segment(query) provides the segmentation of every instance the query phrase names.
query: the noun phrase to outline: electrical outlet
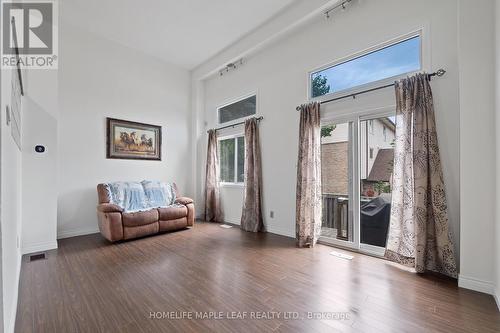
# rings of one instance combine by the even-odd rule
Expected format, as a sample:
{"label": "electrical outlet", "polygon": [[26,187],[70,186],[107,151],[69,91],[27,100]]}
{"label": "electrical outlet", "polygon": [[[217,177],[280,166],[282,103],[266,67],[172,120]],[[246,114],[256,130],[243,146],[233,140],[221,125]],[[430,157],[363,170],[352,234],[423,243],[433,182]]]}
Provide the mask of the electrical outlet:
{"label": "electrical outlet", "polygon": [[270,211],[270,218],[274,218],[274,211]]}

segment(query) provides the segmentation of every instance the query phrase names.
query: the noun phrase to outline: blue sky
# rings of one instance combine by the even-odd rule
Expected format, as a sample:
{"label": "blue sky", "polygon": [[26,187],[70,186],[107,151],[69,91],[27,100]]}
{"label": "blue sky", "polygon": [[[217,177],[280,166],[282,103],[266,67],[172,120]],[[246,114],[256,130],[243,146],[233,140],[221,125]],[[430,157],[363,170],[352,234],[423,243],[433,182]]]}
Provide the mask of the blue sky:
{"label": "blue sky", "polygon": [[413,38],[374,52],[324,70],[313,74],[313,78],[319,74],[327,77],[330,88],[330,92],[336,92],[371,82],[394,76],[403,73],[420,70],[420,37]]}

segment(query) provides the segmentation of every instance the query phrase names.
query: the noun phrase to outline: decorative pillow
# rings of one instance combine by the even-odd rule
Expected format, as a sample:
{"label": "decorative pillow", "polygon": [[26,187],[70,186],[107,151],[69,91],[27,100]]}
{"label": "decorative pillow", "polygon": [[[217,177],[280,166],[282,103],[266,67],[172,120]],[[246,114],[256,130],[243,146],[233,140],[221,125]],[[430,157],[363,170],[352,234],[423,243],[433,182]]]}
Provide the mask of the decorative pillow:
{"label": "decorative pillow", "polygon": [[175,192],[172,185],[164,182],[156,181],[143,180],[141,183],[143,187],[147,202],[148,206],[152,208],[159,207],[166,207],[174,204],[175,200]]}
{"label": "decorative pillow", "polygon": [[126,212],[134,212],[141,211],[149,209],[145,193],[142,184],[138,182],[113,182],[107,184],[109,189],[110,197],[110,203],[117,205],[122,208]]}

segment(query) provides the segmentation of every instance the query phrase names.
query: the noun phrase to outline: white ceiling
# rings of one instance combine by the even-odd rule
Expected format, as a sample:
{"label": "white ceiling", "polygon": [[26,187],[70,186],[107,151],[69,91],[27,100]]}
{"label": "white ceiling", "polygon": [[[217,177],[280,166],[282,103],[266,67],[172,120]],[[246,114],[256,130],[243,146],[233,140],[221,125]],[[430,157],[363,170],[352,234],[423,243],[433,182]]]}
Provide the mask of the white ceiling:
{"label": "white ceiling", "polygon": [[62,18],[67,22],[121,44],[160,58],[166,61],[185,68],[191,69],[207,60],[278,13],[285,7],[298,0],[146,0],[63,0],[60,7]]}

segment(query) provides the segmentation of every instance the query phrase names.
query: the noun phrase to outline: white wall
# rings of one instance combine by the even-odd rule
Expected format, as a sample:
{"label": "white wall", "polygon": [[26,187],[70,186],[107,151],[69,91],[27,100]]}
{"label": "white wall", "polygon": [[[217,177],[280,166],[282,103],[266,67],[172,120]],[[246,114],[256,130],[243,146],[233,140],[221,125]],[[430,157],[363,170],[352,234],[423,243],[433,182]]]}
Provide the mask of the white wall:
{"label": "white wall", "polygon": [[[97,231],[96,206],[97,200],[96,185],[101,182],[128,180],[158,179],[176,182],[183,193],[190,196],[191,180],[190,101],[190,78],[189,73],[156,59],[74,27],[63,19],[60,27],[59,100],[59,120],[58,124],[59,160],[58,237],[65,237]],[[162,161],[143,161],[107,159],[105,150],[106,138],[105,117],[111,117],[153,124],[162,125]]]}
{"label": "white wall", "polygon": [[500,205],[498,205],[498,199],[500,199],[500,0],[496,0],[495,11],[495,39],[496,51],[495,55],[496,63],[496,82],[495,86],[496,88],[495,92],[496,98],[496,191],[496,208],[497,206],[496,215],[496,235],[495,242],[496,248],[495,250],[496,254],[495,258],[496,260],[494,265],[496,268],[495,291],[495,295],[498,306],[500,310]]}
{"label": "white wall", "polygon": [[[57,98],[57,70],[27,70],[25,77],[26,95],[24,99],[23,116],[22,191],[22,242],[21,249],[24,254],[57,248],[56,234],[57,228],[57,134],[58,103]],[[43,145],[46,149],[45,153],[36,153],[34,149],[35,145]]]}
{"label": "white wall", "polygon": [[11,136],[11,127],[6,125],[6,105],[10,105],[11,95],[11,77],[12,71],[8,70],[1,70],[1,95],[0,123],[1,139],[0,174],[1,191],[0,196],[2,251],[3,314],[3,328],[8,332],[13,331],[17,302],[19,274],[21,262],[21,256],[18,242],[21,236],[21,168],[22,162],[21,153],[18,149]]}
{"label": "white wall", "polygon": [[458,27],[459,31],[458,49],[460,69],[460,166],[461,264],[459,282],[460,286],[478,290],[493,294],[494,262],[494,223],[497,203],[495,185],[495,128],[494,89],[494,34],[494,1],[486,0],[479,5],[474,1],[460,0],[459,5]]}
{"label": "white wall", "polygon": [[[263,206],[266,225],[269,231],[290,236],[295,236],[295,198],[298,133],[298,114],[294,108],[307,100],[307,72],[313,69],[390,39],[424,26],[428,34],[424,38],[428,41],[426,57],[432,69],[445,68],[448,72],[445,76],[432,82],[435,95],[436,115],[450,211],[451,229],[455,240],[458,257],[459,227],[459,146],[458,90],[457,29],[457,1],[405,1],[385,0],[374,2],[366,1],[356,2],[345,12],[335,14],[333,20],[327,21],[321,16],[246,60],[246,65],[221,77],[215,76],[206,80],[204,89],[205,107],[203,116],[206,126],[201,132],[203,136],[198,145],[200,160],[198,164],[198,176],[203,179],[206,141],[205,129],[216,126],[216,107],[225,101],[254,91],[258,93],[259,114],[264,116],[261,126],[261,135],[263,167]],[[229,198],[223,197],[223,203],[231,199],[229,204],[241,205],[239,195]],[[346,111],[356,107],[352,100],[340,104]],[[384,104],[395,104],[390,91]],[[273,209],[276,218],[270,220],[269,213]]]}

